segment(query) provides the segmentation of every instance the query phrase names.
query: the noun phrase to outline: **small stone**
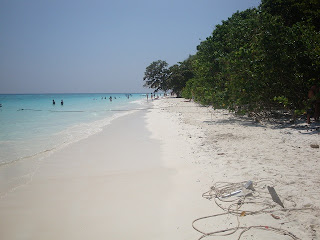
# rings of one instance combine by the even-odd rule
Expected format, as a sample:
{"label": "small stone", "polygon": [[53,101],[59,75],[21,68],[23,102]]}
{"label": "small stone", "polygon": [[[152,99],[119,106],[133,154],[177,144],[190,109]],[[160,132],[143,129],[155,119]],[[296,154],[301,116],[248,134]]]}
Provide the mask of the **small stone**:
{"label": "small stone", "polygon": [[313,148],[319,148],[319,145],[317,144],[311,144],[310,147]]}

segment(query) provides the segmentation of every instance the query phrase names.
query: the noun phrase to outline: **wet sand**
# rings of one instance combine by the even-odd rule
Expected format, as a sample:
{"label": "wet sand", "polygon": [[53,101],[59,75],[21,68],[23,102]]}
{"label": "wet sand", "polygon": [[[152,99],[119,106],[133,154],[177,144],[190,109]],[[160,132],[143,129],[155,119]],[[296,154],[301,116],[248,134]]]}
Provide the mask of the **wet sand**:
{"label": "wet sand", "polygon": [[[162,140],[151,138],[151,132],[146,126],[147,110],[141,110],[115,120],[100,133],[78,142],[70,145],[46,158],[42,159],[30,182],[12,191],[0,200],[0,239],[7,239],[134,239],[167,239],[177,237],[182,238],[196,235],[191,226],[190,222],[197,213],[196,206],[192,212],[189,202],[186,198],[189,194],[201,198],[189,191],[188,179],[182,180],[176,169],[165,164],[163,160]],[[185,187],[177,186],[177,178]]]}

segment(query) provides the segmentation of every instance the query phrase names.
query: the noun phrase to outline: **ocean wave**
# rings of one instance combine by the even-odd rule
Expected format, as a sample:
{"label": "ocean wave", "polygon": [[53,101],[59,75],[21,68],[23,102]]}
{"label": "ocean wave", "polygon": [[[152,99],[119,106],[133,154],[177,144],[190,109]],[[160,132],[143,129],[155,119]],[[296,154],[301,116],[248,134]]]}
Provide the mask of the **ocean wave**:
{"label": "ocean wave", "polygon": [[46,149],[45,150],[32,154],[33,155],[23,156],[12,160],[1,162],[0,163],[0,167],[7,166],[13,164],[15,164],[21,161],[35,158],[42,156],[42,155],[50,152],[55,150],[58,147],[52,147],[54,148]]}
{"label": "ocean wave", "polygon": [[142,105],[142,104],[147,102],[146,99],[139,99],[137,100],[131,101],[128,103],[133,104],[137,104]]}
{"label": "ocean wave", "polygon": [[[117,112],[112,115],[106,118],[87,123],[81,123],[71,126],[66,129],[56,133],[53,133],[51,137],[50,137],[45,141],[49,144],[42,146],[43,150],[38,151],[33,154],[28,155],[19,157],[14,159],[9,159],[5,161],[0,162],[0,168],[11,164],[15,164],[21,161],[42,157],[45,154],[50,153],[63,148],[68,145],[79,141],[89,137],[102,131],[104,127],[108,125],[114,120],[118,118],[127,115],[137,110],[123,109],[113,110]],[[2,140],[4,141],[0,141],[0,144],[6,145],[7,144],[14,144],[18,141],[6,140]],[[33,140],[35,145],[39,145],[42,140]]]}
{"label": "ocean wave", "polygon": [[111,124],[112,121],[118,118],[129,114],[135,111],[136,110],[118,110],[120,111],[116,113],[111,116],[108,117],[103,119],[88,123],[80,123],[66,129],[55,134],[53,135],[58,139],[63,139],[63,145],[65,146],[79,141],[87,138],[102,131],[107,125]]}

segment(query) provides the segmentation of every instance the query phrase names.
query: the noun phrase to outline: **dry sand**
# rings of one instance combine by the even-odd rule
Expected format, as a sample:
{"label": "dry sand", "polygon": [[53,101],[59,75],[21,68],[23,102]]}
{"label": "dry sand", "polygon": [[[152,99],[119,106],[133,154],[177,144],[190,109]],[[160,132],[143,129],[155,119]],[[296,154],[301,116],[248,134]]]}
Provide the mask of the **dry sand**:
{"label": "dry sand", "polygon": [[[68,146],[61,150],[42,160],[37,171],[30,182],[11,192],[0,200],[0,239],[8,240],[19,239],[137,239],[198,239],[203,235],[192,228],[192,221],[203,216],[218,214],[223,212],[212,200],[204,199],[201,195],[217,182],[240,182],[250,180],[256,183],[264,179],[268,180],[267,184],[274,186],[286,209],[305,209],[297,211],[279,211],[273,213],[281,219],[274,219],[270,213],[239,217],[240,226],[260,225],[284,229],[295,235],[299,239],[320,239],[320,179],[320,148],[311,148],[310,144],[320,144],[319,130],[305,128],[302,124],[294,127],[287,125],[254,123],[249,119],[237,117],[223,110],[213,110],[182,99],[169,98],[149,102],[150,109],[138,111],[115,120],[100,133]],[[196,227],[206,232],[210,232],[237,226],[237,217],[229,214],[214,218],[208,218],[195,223]],[[274,232],[253,229],[243,234],[242,239],[293,239]],[[260,185],[256,192],[261,192],[260,200],[269,203],[268,194],[264,195],[265,186]],[[208,239],[238,239],[241,229],[228,237],[208,237]]]}
{"label": "dry sand", "polygon": [[[179,137],[174,138],[182,142],[174,144],[173,136],[168,139],[159,131],[156,136],[157,140],[164,136],[164,156],[167,162],[171,160],[170,154],[177,154],[174,145],[187,146],[191,148],[187,151],[181,149],[180,154],[183,159],[177,169],[181,169],[189,163],[193,164],[187,168],[197,176],[198,188],[205,192],[218,182],[236,183],[251,180],[259,186],[256,190],[259,196],[247,200],[263,202],[263,206],[276,205],[269,210],[275,212],[262,213],[238,218],[241,227],[260,226],[266,226],[265,229],[252,229],[242,235],[240,239],[293,239],[288,236],[270,231],[262,231],[269,228],[285,229],[299,239],[320,239],[320,149],[310,147],[320,145],[319,124],[308,126],[304,123],[293,125],[283,123],[258,123],[249,118],[235,116],[224,110],[214,110],[183,99],[164,99],[155,103],[154,111],[158,111],[159,122],[167,121],[171,131],[178,132]],[[237,226],[237,217],[229,214],[216,217],[205,219],[195,223],[196,227],[206,233],[217,231]],[[214,203],[213,197],[211,201],[204,199],[196,204],[203,204],[208,201],[212,203],[205,215],[198,214],[198,218],[225,212]],[[282,208],[272,200],[266,186],[273,186],[285,208]],[[242,206],[243,211],[256,211],[263,208],[256,204]],[[228,237],[208,237],[208,239],[238,239],[241,229]],[[279,218],[275,220],[270,213]],[[179,155],[175,155],[175,159],[179,159]],[[152,129],[159,129],[152,125]],[[203,235],[199,233],[198,238]]]}

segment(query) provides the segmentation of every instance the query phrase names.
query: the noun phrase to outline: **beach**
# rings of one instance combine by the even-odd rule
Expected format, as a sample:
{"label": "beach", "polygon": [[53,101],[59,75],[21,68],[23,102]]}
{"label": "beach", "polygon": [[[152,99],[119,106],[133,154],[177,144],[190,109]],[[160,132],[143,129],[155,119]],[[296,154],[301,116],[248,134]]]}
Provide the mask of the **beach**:
{"label": "beach", "polygon": [[[320,223],[319,219],[320,195],[320,167],[319,163],[320,157],[319,143],[320,145],[319,122],[308,125],[301,119],[295,124],[279,119],[275,119],[263,122],[258,122],[251,118],[237,116],[225,110],[215,109],[182,99],[168,99],[155,103],[161,111],[160,115],[174,122],[180,139],[184,144],[189,145],[189,151],[184,152],[183,159],[180,166],[186,166],[187,162],[192,164],[188,168],[196,176],[197,188],[203,190],[204,198],[196,203],[202,205],[209,201],[211,204],[204,214],[199,211],[198,218],[203,218],[192,225],[201,232],[196,239],[202,237],[210,239],[238,239],[242,231],[241,239],[320,239]],[[243,198],[223,199],[224,201],[215,201],[218,190],[222,191],[233,184],[236,186],[235,190],[249,181],[253,182],[254,189],[253,196],[249,196],[240,204]],[[283,207],[273,201],[271,194],[268,190],[268,186],[273,187],[279,197]],[[174,153],[174,144],[168,143],[166,153]],[[222,231],[217,235],[228,235],[219,237],[214,234],[210,238],[210,233]],[[236,228],[235,233],[223,230]],[[216,202],[222,206],[218,206]]]}
{"label": "beach", "polygon": [[[296,125],[279,123],[256,122],[249,118],[236,116],[225,110],[212,109],[184,99],[170,98],[161,98],[147,103],[145,108],[134,110],[130,113],[115,119],[100,132],[58,150],[38,162],[36,170],[28,182],[12,190],[0,199],[0,239],[178,239],[198,239],[204,236],[210,239],[237,239],[243,230],[247,229],[241,239],[293,239],[288,233],[300,239],[320,239],[320,150],[316,146],[320,145],[319,125],[315,124],[308,126],[302,123]],[[267,211],[252,210],[257,206],[242,207],[241,216],[230,214],[193,221],[199,218],[224,213],[215,203],[213,194],[202,195],[219,182],[234,183],[242,183],[251,180],[255,188],[251,202],[259,191],[259,201],[269,207]],[[239,228],[228,236],[211,237],[209,233],[229,228]],[[266,189],[267,185],[274,188],[284,206],[273,202]],[[264,231],[266,229],[282,229],[288,232]],[[264,226],[264,229],[253,228],[249,226]],[[250,210],[257,212],[250,215]]]}

